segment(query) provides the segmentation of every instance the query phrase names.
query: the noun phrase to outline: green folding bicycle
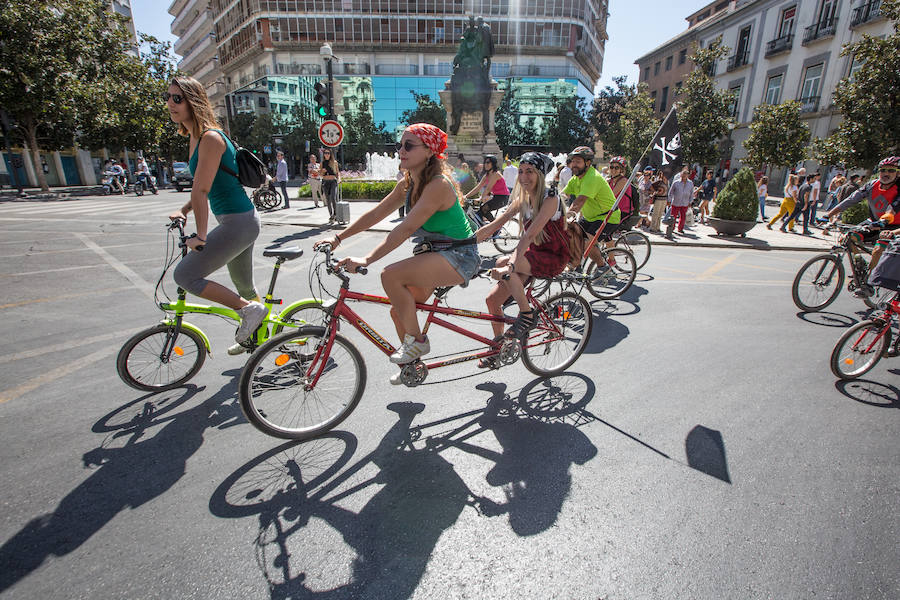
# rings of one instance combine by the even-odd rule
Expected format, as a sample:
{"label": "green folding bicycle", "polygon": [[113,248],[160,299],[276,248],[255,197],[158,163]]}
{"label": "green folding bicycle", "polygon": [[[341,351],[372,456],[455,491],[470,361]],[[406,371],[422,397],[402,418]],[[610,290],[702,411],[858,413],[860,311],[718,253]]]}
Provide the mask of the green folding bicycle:
{"label": "green folding bicycle", "polygon": [[[214,315],[239,323],[240,318],[236,311],[222,306],[212,306],[186,302],[186,291],[179,287],[177,291],[177,301],[172,302],[163,290],[164,301],[159,298],[163,281],[168,270],[188,252],[183,219],[174,219],[167,227],[167,247],[165,264],[154,293],[155,303],[167,315],[163,321],[134,335],[120,349],[117,359],[117,370],[120,377],[127,385],[142,391],[164,391],[182,385],[196,375],[211,352],[210,338],[198,327],[184,320],[185,314],[203,314]],[[277,314],[273,313],[272,306],[283,302],[273,297],[277,276],[282,263],[301,257],[304,251],[296,247],[264,250],[263,255],[276,258],[268,290],[262,301],[268,309],[268,314],[258,329],[244,345],[250,351],[286,328],[294,328],[308,324],[320,324],[324,318],[321,301],[311,298],[300,300],[290,304]]]}

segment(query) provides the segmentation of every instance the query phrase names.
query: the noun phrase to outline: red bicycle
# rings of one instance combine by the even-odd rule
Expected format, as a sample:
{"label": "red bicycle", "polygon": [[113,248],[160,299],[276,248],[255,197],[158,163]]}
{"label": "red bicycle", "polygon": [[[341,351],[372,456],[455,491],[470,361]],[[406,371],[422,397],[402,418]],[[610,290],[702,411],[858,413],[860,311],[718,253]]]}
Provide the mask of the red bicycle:
{"label": "red bicycle", "polygon": [[871,370],[883,356],[897,356],[900,351],[900,335],[891,347],[892,321],[896,316],[900,324],[900,292],[897,292],[892,299],[884,303],[884,309],[875,314],[873,318],[859,323],[846,331],[837,343],[831,355],[830,365],[834,375],[844,380],[856,379]]}
{"label": "red bicycle", "polygon": [[[240,405],[249,422],[266,434],[286,439],[309,439],[328,431],[343,421],[359,403],[366,386],[366,368],[360,353],[353,343],[338,333],[341,321],[349,323],[388,357],[396,348],[347,305],[349,300],[390,306],[389,298],[350,291],[350,275],[332,258],[330,245],[322,245],[319,250],[323,260],[314,260],[310,267],[311,285],[315,276],[322,288],[322,272],[341,280],[335,301],[323,305],[326,315],[322,326],[303,326],[287,334],[271,338],[254,352],[243,369],[239,385]],[[525,294],[539,317],[534,329],[520,339],[505,337],[496,341],[448,321],[443,316],[462,317],[487,322],[514,323],[514,318],[445,306],[445,296],[450,287],[436,289],[431,303],[416,303],[417,310],[428,313],[422,333],[432,326],[442,327],[479,343],[477,348],[434,358],[433,362],[414,361],[401,367],[401,382],[410,387],[422,384],[430,370],[492,357],[500,367],[521,360],[527,369],[540,377],[559,374],[573,364],[585,349],[592,327],[592,312],[587,301],[572,291],[563,291],[542,301],[536,300],[529,285]]]}

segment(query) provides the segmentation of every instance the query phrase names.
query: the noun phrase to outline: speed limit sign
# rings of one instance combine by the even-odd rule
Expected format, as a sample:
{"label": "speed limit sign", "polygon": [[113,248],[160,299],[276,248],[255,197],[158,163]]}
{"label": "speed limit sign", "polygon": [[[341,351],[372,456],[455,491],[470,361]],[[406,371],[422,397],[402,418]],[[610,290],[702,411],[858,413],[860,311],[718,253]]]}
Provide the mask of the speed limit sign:
{"label": "speed limit sign", "polygon": [[337,121],[331,120],[325,120],[319,128],[319,139],[325,146],[334,147],[341,144],[344,134],[343,129]]}

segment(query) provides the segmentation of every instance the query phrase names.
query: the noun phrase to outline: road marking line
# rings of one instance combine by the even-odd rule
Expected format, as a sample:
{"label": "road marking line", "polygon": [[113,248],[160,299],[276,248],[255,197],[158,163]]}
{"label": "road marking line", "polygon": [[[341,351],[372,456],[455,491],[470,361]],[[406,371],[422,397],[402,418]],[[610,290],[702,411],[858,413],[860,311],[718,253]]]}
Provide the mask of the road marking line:
{"label": "road marking line", "polygon": [[[4,259],[13,258],[33,256],[39,256],[51,254],[66,253],[93,250],[93,248],[69,248],[71,249],[51,250],[39,250],[22,254],[6,255],[0,256],[0,260]],[[133,246],[138,245],[147,245],[157,243],[152,241],[146,241],[144,242],[133,242],[126,244],[109,245],[105,248],[116,248]]]}
{"label": "road marking line", "polygon": [[154,298],[154,286],[149,283],[142,278],[135,272],[120,261],[111,255],[104,249],[91,240],[86,235],[79,233],[74,233],[85,245],[96,253],[127,279],[133,283],[136,288],[152,299]]}
{"label": "road marking line", "polygon": [[[0,221],[21,221],[28,222],[32,221],[49,222],[81,222],[90,223],[96,225],[99,221],[96,219],[80,219],[67,217],[63,217],[58,218],[42,217],[38,218],[24,217],[9,218],[5,217],[0,217]],[[105,222],[106,225],[112,224],[125,225],[142,225],[151,224],[157,222],[156,220],[129,221],[117,219],[113,221]],[[53,233],[59,233],[58,231]]]}
{"label": "road marking line", "polygon": [[102,293],[129,290],[133,289],[132,285],[102,289],[79,293],[67,294],[51,297],[34,299],[11,303],[0,305],[0,310],[10,308],[36,303],[50,302],[75,298],[90,296],[96,296]]}
{"label": "road marking line", "polygon": [[654,281],[670,283],[675,283],[705,285],[730,285],[751,286],[755,285],[766,286],[788,286],[793,282],[786,280],[782,281],[774,280],[745,280],[719,279],[699,280],[695,278],[688,279],[655,277]]}
{"label": "road marking line", "polygon": [[[0,277],[8,277],[8,278],[41,274],[87,269],[91,268],[106,267],[106,263],[99,263],[101,264],[68,267],[55,269],[37,270],[28,272],[12,273],[0,273]],[[133,261],[128,261],[132,264],[150,262],[159,262],[158,256],[153,258],[150,258]]]}
{"label": "road marking line", "polygon": [[118,349],[108,347],[76,360],[65,363],[61,366],[48,372],[12,389],[0,392],[0,404],[6,403],[19,397],[47,383],[54,381],[107,357]]}
{"label": "road marking line", "polygon": [[32,358],[56,352],[68,350],[112,339],[124,339],[144,328],[140,327],[117,331],[83,339],[73,342],[67,342],[8,355],[0,356],[0,364]]}
{"label": "road marking line", "polygon": [[717,273],[733,262],[739,257],[739,253],[735,253],[722,259],[697,276],[697,280],[705,280],[710,279]]}

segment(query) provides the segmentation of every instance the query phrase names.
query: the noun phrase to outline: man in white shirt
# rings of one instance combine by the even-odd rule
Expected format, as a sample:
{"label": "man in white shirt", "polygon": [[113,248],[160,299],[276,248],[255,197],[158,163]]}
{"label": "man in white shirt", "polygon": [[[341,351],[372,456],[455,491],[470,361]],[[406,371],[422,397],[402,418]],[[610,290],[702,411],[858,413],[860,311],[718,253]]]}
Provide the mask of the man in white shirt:
{"label": "man in white shirt", "polygon": [[509,190],[512,190],[514,186],[517,179],[518,172],[518,168],[513,165],[509,159],[506,159],[504,168],[502,174],[504,180]]}
{"label": "man in white shirt", "polygon": [[811,186],[810,199],[810,212],[809,223],[815,223],[816,217],[817,206],[820,196],[821,182],[820,177],[816,177]]}
{"label": "man in white shirt", "polygon": [[289,198],[286,185],[288,178],[288,168],[282,151],[277,151],[277,160],[276,175],[275,179],[281,189],[284,200],[285,209],[289,209]]}
{"label": "man in white shirt", "polygon": [[569,165],[569,161],[567,160],[565,165],[560,172],[559,179],[559,188],[564,189],[573,175],[572,171]]}

